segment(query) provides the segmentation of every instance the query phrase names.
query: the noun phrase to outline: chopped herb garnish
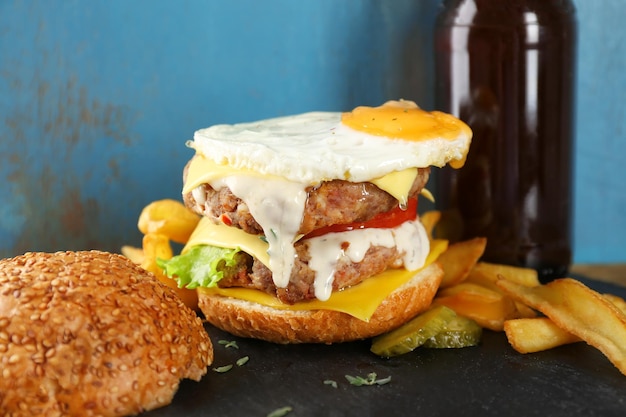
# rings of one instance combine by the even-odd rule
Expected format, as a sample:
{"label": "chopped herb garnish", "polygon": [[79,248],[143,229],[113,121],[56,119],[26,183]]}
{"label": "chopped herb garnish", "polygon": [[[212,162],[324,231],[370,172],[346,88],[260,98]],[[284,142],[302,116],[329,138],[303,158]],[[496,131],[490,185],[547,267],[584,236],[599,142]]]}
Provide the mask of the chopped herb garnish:
{"label": "chopped herb garnish", "polygon": [[219,339],[218,343],[226,348],[230,348],[239,349],[239,348],[236,341],[220,340]]}
{"label": "chopped herb garnish", "polygon": [[222,366],[215,368],[213,368],[214,371],[220,373],[224,373],[230,371],[233,367],[232,363],[228,365]]}
{"label": "chopped herb garnish", "polygon": [[362,386],[383,385],[389,383],[391,380],[391,376],[387,377],[388,378],[377,379],[377,374],[373,372],[368,374],[366,379],[360,376],[353,377],[355,376],[345,375],[345,376],[349,383],[356,386]]}
{"label": "chopped herb garnish", "polygon": [[292,407],[288,406],[287,406],[276,409],[268,414],[267,413],[267,417],[282,417],[286,415],[292,411]]}
{"label": "chopped herb garnish", "polygon": [[325,380],[322,382],[326,385],[329,385],[333,387],[333,388],[337,388],[338,386],[337,382],[333,380]]}
{"label": "chopped herb garnish", "polygon": [[236,361],[237,366],[241,366],[245,364],[249,361],[249,356],[245,356],[240,358]]}

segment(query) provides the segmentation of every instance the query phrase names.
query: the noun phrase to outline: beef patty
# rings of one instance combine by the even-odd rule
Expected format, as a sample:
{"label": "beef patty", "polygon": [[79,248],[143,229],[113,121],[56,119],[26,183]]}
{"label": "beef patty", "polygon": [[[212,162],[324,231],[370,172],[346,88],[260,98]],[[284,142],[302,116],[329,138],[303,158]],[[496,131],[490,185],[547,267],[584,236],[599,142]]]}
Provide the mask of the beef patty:
{"label": "beef patty", "polygon": [[[280,288],[275,285],[272,278],[272,272],[262,263],[250,255],[244,252],[239,252],[237,266],[225,271],[225,276],[219,281],[218,286],[223,288],[234,287],[242,287],[256,289],[275,296],[284,303],[288,304],[315,299],[315,291],[314,287],[315,273],[308,265],[308,242],[304,240],[295,244],[297,256],[292,270],[289,284],[284,288]],[[345,288],[358,284],[367,278],[383,272],[389,268],[398,268],[402,266],[401,253],[395,248],[389,248],[381,246],[371,246],[362,261],[358,263],[351,262],[348,257],[341,257],[336,266],[333,281],[333,292]]]}
{"label": "beef patty", "polygon": [[[336,224],[345,224],[366,221],[381,213],[387,212],[396,206],[398,202],[394,197],[371,183],[367,182],[354,183],[342,180],[332,180],[307,189],[307,199],[299,234],[306,234],[319,228]],[[224,222],[252,234],[263,234],[263,230],[253,217],[246,204],[226,187],[217,190],[212,188],[209,184],[202,184],[200,191],[194,194],[200,198],[196,199],[191,191],[183,196],[185,205],[196,213],[218,221]],[[430,168],[420,168],[409,193],[409,197],[416,197],[428,181]]]}

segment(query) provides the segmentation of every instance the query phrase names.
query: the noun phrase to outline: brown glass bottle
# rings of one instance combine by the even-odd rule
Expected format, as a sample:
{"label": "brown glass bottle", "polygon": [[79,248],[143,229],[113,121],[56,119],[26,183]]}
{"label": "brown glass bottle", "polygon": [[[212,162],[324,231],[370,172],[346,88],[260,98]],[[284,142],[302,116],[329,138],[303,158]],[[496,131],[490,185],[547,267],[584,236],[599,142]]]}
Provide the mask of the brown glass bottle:
{"label": "brown glass bottle", "polygon": [[570,0],[444,0],[444,7],[437,19],[435,37],[436,71],[436,107],[460,117],[472,128],[474,136],[466,164],[461,170],[444,169],[436,173],[438,205],[462,224],[461,237],[485,236],[489,239],[484,259],[489,261],[536,268],[544,281],[566,274],[572,259],[571,242],[573,151],[573,124],[576,54],[576,23],[575,8]]}

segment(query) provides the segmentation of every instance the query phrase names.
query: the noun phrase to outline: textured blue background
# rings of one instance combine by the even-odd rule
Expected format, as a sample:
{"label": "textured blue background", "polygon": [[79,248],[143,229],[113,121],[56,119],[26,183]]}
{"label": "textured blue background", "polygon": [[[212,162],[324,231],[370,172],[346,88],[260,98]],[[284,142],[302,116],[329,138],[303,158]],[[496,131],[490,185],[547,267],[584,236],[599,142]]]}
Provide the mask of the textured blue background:
{"label": "textured blue background", "polygon": [[[141,242],[135,223],[142,206],[157,198],[180,198],[181,170],[191,153],[184,145],[196,129],[217,123],[239,122],[312,110],[345,110],[360,104],[376,105],[390,98],[410,98],[427,108],[432,108],[432,28],[439,0],[370,0],[178,1],[136,0],[50,1],[0,0],[0,257],[32,250],[99,248],[117,251],[122,244]],[[626,262],[626,183],[622,176],[626,146],[624,93],[626,89],[626,0],[577,0],[579,23],[579,47],[575,206],[575,262]]]}

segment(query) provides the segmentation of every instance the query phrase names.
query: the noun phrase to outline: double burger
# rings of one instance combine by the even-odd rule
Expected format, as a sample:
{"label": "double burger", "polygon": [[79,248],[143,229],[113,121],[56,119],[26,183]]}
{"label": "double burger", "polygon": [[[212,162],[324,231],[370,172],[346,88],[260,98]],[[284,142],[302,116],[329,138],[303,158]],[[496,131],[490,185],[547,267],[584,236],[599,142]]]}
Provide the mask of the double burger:
{"label": "double burger", "polygon": [[200,308],[210,324],[239,336],[257,338],[279,343],[335,343],[372,337],[397,327],[427,308],[435,295],[443,273],[435,258],[445,249],[445,242],[431,240],[420,221],[417,208],[418,197],[429,194],[426,188],[431,166],[463,166],[471,141],[471,130],[463,122],[445,113],[423,111],[413,101],[389,101],[380,107],[358,107],[349,112],[313,112],[247,123],[214,126],[197,131],[187,145],[196,152],[184,169],[183,198],[186,206],[203,217],[179,256],[160,263],[167,275],[177,280],[179,286],[198,290]]}

